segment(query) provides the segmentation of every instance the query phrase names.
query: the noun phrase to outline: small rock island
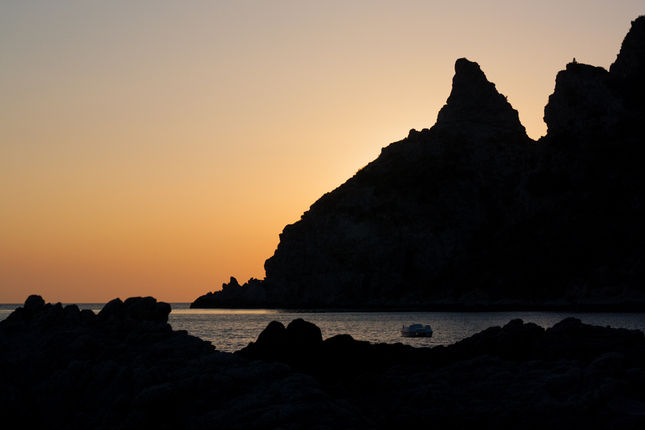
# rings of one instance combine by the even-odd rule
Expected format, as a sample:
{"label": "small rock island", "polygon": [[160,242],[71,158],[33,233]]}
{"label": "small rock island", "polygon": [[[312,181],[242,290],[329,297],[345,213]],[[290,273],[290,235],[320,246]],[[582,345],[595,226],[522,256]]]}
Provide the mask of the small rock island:
{"label": "small rock island", "polygon": [[318,199],[297,223],[284,227],[276,252],[265,263],[266,277],[262,280],[252,279],[242,285],[234,278],[220,290],[197,298],[192,307],[372,308],[645,310],[645,157],[645,16],[635,20],[609,70],[573,61],[556,76],[555,88],[543,113],[549,133],[535,142],[528,137],[517,113],[475,62],[463,58],[456,61],[452,91],[433,128],[410,132],[407,137],[384,148],[379,156],[339,187]]}

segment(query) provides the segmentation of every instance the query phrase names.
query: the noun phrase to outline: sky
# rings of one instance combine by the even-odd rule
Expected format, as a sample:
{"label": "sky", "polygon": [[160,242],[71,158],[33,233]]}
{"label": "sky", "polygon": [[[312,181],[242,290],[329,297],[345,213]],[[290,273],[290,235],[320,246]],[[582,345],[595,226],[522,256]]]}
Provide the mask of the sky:
{"label": "sky", "polygon": [[266,1],[68,0],[64,1],[0,0],[0,303],[23,303],[30,294],[39,294],[49,303],[104,303],[117,297],[152,296],[165,302],[190,302],[207,292],[217,290],[234,275],[240,282],[264,276],[264,261],[274,253],[284,226],[295,222],[321,196],[339,186],[380,154],[381,148],[406,137],[410,129],[430,128],[450,93],[455,60],[464,57],[476,62],[517,111],[530,137],[536,139],[547,133],[542,112],[554,87],[556,74],[571,60],[609,68],[633,20],[645,13],[645,2],[620,0],[366,1]]}

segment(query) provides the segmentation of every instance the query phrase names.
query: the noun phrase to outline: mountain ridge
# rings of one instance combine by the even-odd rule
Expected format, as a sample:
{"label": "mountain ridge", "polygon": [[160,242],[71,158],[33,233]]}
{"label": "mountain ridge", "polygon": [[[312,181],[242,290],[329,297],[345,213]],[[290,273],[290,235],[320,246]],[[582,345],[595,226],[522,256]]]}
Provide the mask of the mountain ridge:
{"label": "mountain ridge", "polygon": [[645,17],[635,19],[610,70],[573,61],[556,76],[555,88],[544,111],[548,134],[536,142],[528,137],[517,113],[475,62],[462,58],[456,60],[452,91],[431,129],[411,130],[407,137],[384,148],[379,156],[339,187],[318,199],[298,222],[285,227],[274,255],[265,262],[265,280],[252,279],[241,286],[234,278],[220,290],[197,298],[192,307],[424,308],[519,308],[523,307],[645,309],[645,205],[645,182],[639,169],[645,161],[645,138],[644,71]]}

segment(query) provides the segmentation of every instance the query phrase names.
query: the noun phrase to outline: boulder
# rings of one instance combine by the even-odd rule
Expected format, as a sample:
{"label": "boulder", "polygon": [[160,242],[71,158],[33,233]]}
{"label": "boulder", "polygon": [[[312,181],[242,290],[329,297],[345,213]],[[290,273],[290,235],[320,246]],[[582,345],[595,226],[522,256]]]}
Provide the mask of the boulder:
{"label": "boulder", "polygon": [[[211,344],[182,332],[174,332],[167,323],[170,306],[149,297],[111,300],[97,316],[91,311],[80,311],[76,305],[46,304],[40,296],[30,296],[24,304],[0,323],[0,412],[4,428],[94,429],[137,428],[169,429],[174,428],[206,429],[282,428],[325,426],[329,428],[367,428],[369,421],[352,405],[336,401],[323,392],[317,382],[309,376],[295,374],[284,364],[250,363],[236,355],[217,352]],[[291,330],[300,341],[310,339],[311,327],[306,323],[297,325]]]}
{"label": "boulder", "polygon": [[[429,348],[415,348],[399,344],[389,345],[355,341],[350,335],[338,335],[323,341],[315,360],[298,355],[296,351],[285,352],[281,360],[318,379],[327,391],[360,407],[361,411],[375,423],[375,428],[391,428],[430,421],[440,428],[490,429],[511,428],[597,429],[626,427],[635,428],[645,425],[645,394],[643,390],[645,341],[642,331],[617,329],[587,325],[574,318],[568,318],[546,330],[531,323],[513,320],[502,327],[492,327],[452,345]],[[264,359],[262,350],[248,347],[238,353],[253,359]],[[270,350],[268,333],[276,329],[268,327],[261,335],[264,351]],[[275,341],[283,343],[283,336],[277,336]]]}

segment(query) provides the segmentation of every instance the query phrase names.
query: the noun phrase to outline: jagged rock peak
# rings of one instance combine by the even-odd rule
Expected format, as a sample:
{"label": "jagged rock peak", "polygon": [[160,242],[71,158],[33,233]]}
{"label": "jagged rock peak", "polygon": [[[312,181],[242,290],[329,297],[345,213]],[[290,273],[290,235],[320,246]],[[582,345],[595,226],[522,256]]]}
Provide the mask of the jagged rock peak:
{"label": "jagged rock peak", "polygon": [[456,61],[452,90],[446,104],[439,112],[436,127],[451,127],[455,124],[459,124],[460,130],[466,133],[480,133],[482,127],[497,129],[502,131],[518,133],[526,137],[526,132],[519,120],[518,112],[510,105],[505,96],[499,93],[493,83],[489,82],[478,63],[469,61],[465,58],[461,58]]}
{"label": "jagged rock peak", "polygon": [[622,43],[620,51],[615,62],[611,66],[609,72],[603,68],[574,62],[568,64],[565,70],[558,73],[554,92],[549,98],[549,102],[545,108],[544,119],[547,125],[549,135],[567,134],[571,138],[575,137],[596,140],[600,135],[608,136],[618,132],[623,133],[630,129],[640,129],[645,111],[645,45],[645,16],[641,16],[632,22],[632,26]]}
{"label": "jagged rock peak", "polygon": [[573,136],[606,134],[624,114],[623,103],[609,84],[611,78],[609,73],[604,68],[573,62],[566,65],[566,69],[557,74],[554,93],[549,97],[549,101],[544,110],[544,120],[547,125],[548,135],[553,136],[564,133]]}
{"label": "jagged rock peak", "polygon": [[626,77],[640,72],[642,74],[645,70],[645,16],[639,16],[636,20],[632,21],[632,25],[630,30],[623,40],[620,51],[615,62],[611,65],[610,70],[611,73],[621,77]]}

